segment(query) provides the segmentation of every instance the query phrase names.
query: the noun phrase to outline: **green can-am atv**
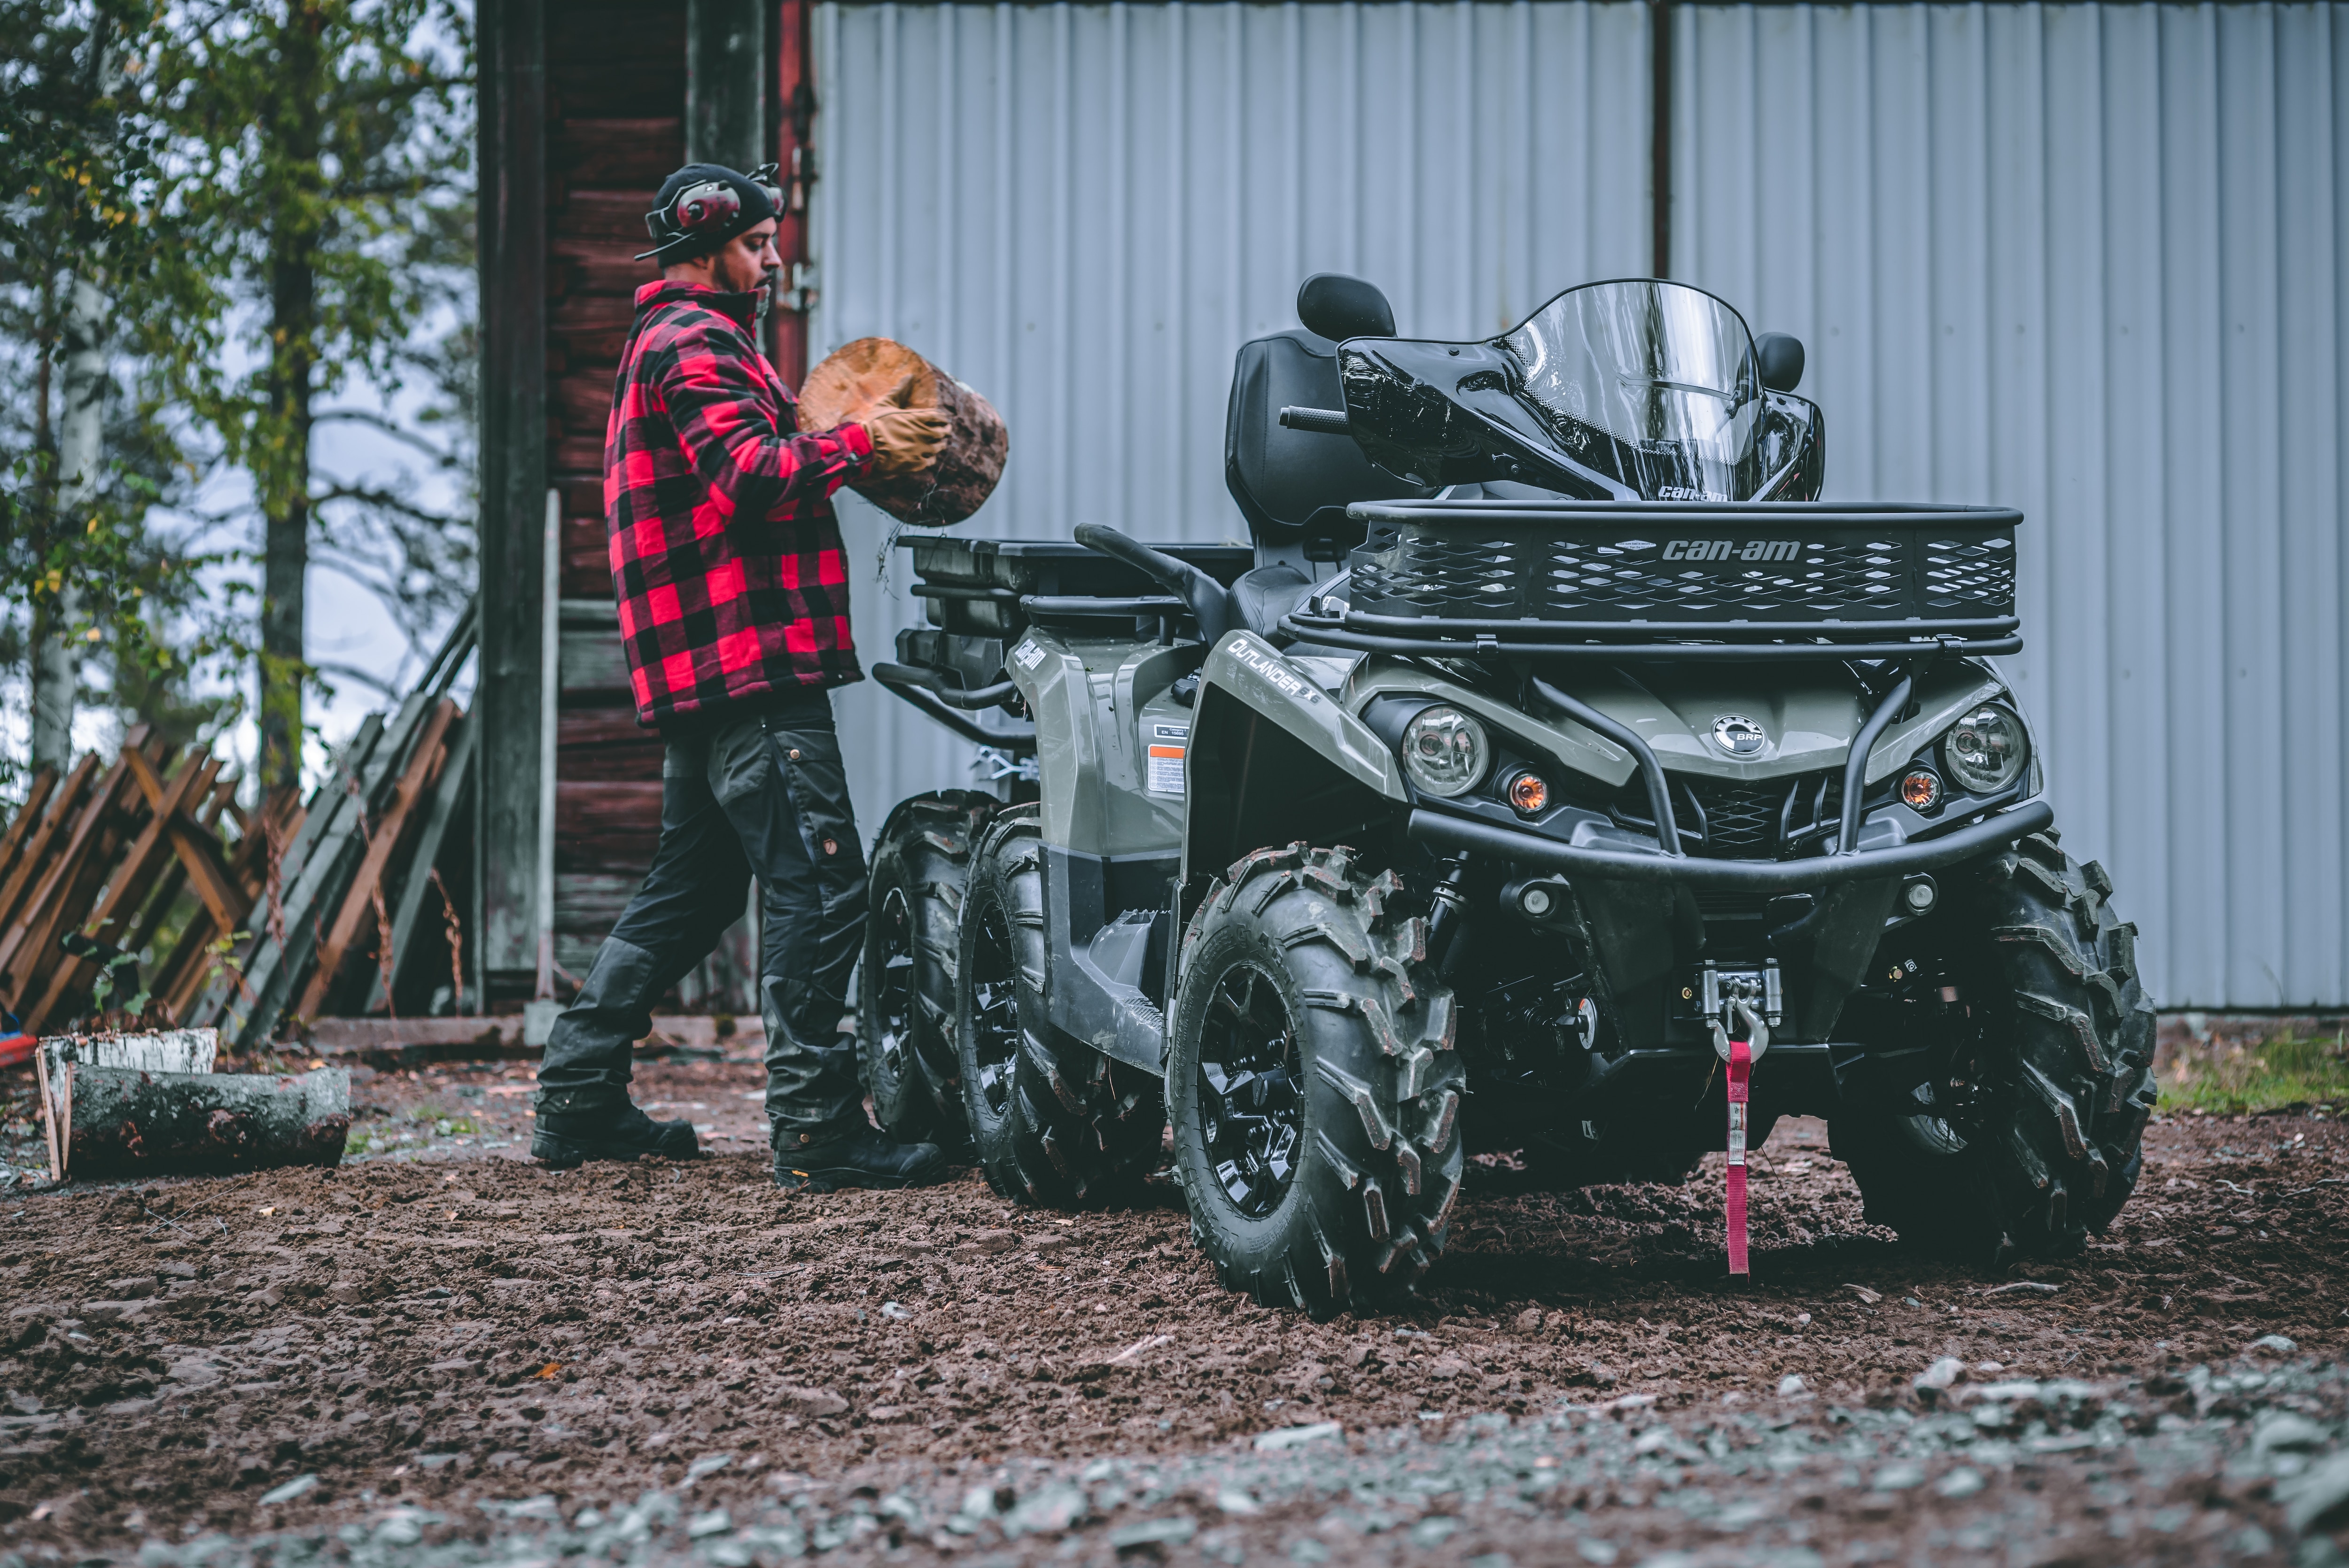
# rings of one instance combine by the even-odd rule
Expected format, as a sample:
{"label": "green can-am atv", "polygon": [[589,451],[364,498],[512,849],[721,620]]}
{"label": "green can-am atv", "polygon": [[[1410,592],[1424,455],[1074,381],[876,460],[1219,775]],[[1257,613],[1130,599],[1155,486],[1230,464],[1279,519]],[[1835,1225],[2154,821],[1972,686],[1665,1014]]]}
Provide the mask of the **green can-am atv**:
{"label": "green can-am atv", "polygon": [[[1158,1162],[1166,1120],[1195,1236],[1230,1287],[1322,1314],[1393,1301],[1441,1256],[1470,1152],[1510,1150],[1556,1183],[1685,1179],[1703,1151],[1762,1140],[1781,1114],[1824,1115],[1875,1220],[1930,1252],[1976,1263],[2074,1249],[2127,1199],[2153,1096],[2151,1016],[2106,873],[2059,848],[2029,725],[1992,656],[2016,651],[2013,511],[1820,503],[1822,416],[1796,396],[1803,350],[1693,288],[1642,279],[1572,289],[1502,338],[1463,344],[1400,340],[1378,290],[1326,273],[1300,291],[1303,326],[1244,346],[1229,402],[1226,472],[1256,547],[1149,546],[1091,524],[1071,542],[916,542],[928,619],[875,674],[911,702],[1031,771],[1019,799],[954,790],[903,802],[877,845],[863,1000],[875,1101],[896,1135],[968,1137],[999,1190],[1042,1204],[1095,1202]],[[1747,1133],[1733,1137],[1723,1060],[1752,1061]]]}

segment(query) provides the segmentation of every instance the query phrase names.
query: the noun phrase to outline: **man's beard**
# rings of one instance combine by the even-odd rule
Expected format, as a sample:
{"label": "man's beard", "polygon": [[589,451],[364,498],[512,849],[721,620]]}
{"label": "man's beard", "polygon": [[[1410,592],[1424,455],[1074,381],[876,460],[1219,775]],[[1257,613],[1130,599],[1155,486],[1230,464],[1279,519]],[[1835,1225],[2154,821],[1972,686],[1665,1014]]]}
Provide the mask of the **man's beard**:
{"label": "man's beard", "polygon": [[754,297],[754,321],[762,321],[771,307],[775,284],[779,275],[779,270],[771,269],[762,271],[751,292]]}

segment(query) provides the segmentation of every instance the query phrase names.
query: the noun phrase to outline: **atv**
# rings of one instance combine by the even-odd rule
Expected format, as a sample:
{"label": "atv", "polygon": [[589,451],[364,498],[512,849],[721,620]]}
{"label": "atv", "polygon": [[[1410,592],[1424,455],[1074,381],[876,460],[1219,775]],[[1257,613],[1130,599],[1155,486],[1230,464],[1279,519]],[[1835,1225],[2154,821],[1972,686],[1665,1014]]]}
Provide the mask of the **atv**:
{"label": "atv", "polygon": [[1400,1300],[1443,1254],[1469,1160],[1488,1153],[1556,1185],[1687,1179],[1707,1150],[1729,1150],[1732,1270],[1743,1269],[1743,1158],[1785,1114],[1824,1116],[1873,1221],[1928,1252],[1982,1265],[2077,1249],[2131,1194],[2153,1097],[2151,1016],[2106,872],[2060,847],[2031,725],[1994,658],[2019,650],[2013,510],[1822,502],[1824,417],[1799,396],[1803,348],[1693,287],[1640,279],[1572,288],[1499,338],[1457,343],[1402,339],[1374,286],[1322,273],[1299,291],[1301,326],[1244,346],[1227,406],[1226,474],[1254,546],[1150,545],[1090,523],[1071,542],[911,541],[926,618],[875,676],[1033,782],[906,800],[880,834],[861,994],[875,1105],[896,1136],[966,1138],[998,1191],[1041,1205],[1098,1203],[1160,1164],[1165,1126],[1195,1239],[1227,1287],[1320,1315]]}

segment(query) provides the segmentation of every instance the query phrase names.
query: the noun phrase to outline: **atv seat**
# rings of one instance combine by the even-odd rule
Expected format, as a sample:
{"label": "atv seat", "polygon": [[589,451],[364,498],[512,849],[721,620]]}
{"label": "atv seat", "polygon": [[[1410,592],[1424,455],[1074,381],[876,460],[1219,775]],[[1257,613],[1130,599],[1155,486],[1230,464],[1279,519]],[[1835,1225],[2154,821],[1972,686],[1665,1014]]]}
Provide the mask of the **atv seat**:
{"label": "atv seat", "polygon": [[1299,609],[1316,583],[1313,578],[1286,560],[1257,566],[1242,574],[1230,587],[1229,593],[1237,621],[1258,635],[1271,638],[1283,616]]}
{"label": "atv seat", "polygon": [[1414,497],[1422,492],[1372,466],[1353,440],[1281,427],[1278,419],[1282,407],[1344,407],[1334,342],[1300,326],[1249,342],[1238,350],[1226,418],[1226,486],[1248,522],[1260,563],[1287,562],[1305,575],[1307,561],[1336,561],[1362,540],[1362,526],[1347,519],[1346,507],[1356,501]]}

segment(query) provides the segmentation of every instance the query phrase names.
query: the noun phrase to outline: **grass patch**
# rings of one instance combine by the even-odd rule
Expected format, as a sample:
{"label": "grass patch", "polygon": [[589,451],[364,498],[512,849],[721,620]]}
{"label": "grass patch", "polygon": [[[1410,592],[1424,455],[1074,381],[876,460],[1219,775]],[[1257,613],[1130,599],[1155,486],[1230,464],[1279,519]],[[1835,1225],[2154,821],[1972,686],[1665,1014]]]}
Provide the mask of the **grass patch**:
{"label": "grass patch", "polygon": [[2161,1112],[2243,1115],[2302,1106],[2340,1107],[2349,1102],[2349,1032],[2304,1037],[2288,1025],[2280,1034],[2263,1040],[2193,1039],[2178,1046],[2157,1076]]}

